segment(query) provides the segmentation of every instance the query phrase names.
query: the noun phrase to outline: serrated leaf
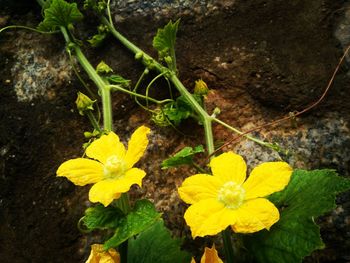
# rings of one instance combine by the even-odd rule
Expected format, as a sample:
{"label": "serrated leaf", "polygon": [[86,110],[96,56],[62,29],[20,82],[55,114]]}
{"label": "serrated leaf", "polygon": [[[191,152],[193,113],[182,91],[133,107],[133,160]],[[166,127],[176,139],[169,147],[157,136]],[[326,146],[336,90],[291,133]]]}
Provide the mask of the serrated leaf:
{"label": "serrated leaf", "polygon": [[52,0],[50,6],[44,10],[44,20],[38,25],[38,29],[44,31],[53,31],[60,27],[68,27],[75,22],[82,20],[83,16],[79,10],[76,3],[69,3],[63,0]]}
{"label": "serrated leaf", "polygon": [[171,70],[176,71],[175,45],[176,40],[176,36],[180,20],[179,19],[174,23],[171,21],[163,28],[158,29],[156,36],[153,39],[153,47],[158,50],[159,57],[162,61],[164,58]]}
{"label": "serrated leaf", "polygon": [[176,102],[172,102],[163,106],[162,110],[165,115],[169,121],[170,120],[174,125],[179,125],[181,121],[186,119],[190,117],[192,112],[192,110],[187,108],[188,107],[179,107]]}
{"label": "serrated leaf", "polygon": [[130,239],[128,243],[128,263],[175,263],[190,262],[191,258],[188,253],[180,249],[181,244],[181,240],[172,238],[170,233],[168,229],[164,226],[164,222],[160,219],[148,229],[140,234],[134,239]]}
{"label": "serrated leaf", "polygon": [[[183,96],[179,96],[176,100],[175,102],[171,102],[167,104],[164,105],[162,109],[163,112],[169,121],[170,120],[174,125],[178,125],[182,122],[181,121],[186,119],[192,116],[193,118],[195,115],[195,113],[191,105]],[[193,98],[200,104],[202,104],[202,102],[201,97],[196,95],[192,94]]]}
{"label": "serrated leaf", "polygon": [[138,234],[150,227],[156,221],[161,217],[161,214],[156,211],[154,204],[147,200],[138,200],[135,204],[134,209],[125,217],[121,220],[113,236],[108,240],[104,243],[104,247],[106,250],[110,248],[115,248],[119,245],[133,236]]}
{"label": "serrated leaf", "polygon": [[113,75],[106,77],[106,78],[110,83],[118,85],[125,86],[123,87],[129,86],[130,82],[130,80],[128,80],[119,75]]}
{"label": "serrated leaf", "polygon": [[336,171],[324,169],[311,171],[299,170],[294,171],[290,182],[286,188],[281,192],[271,195],[269,199],[280,209],[281,213],[280,219],[276,224],[271,227],[270,231],[265,230],[249,236],[244,237],[244,244],[255,258],[254,262],[279,263],[290,263],[301,262],[304,257],[311,254],[313,250],[325,248],[321,239],[319,227],[314,222],[314,218],[320,216],[336,207],[335,200],[337,194],[350,188],[350,180],[337,176]]}
{"label": "serrated leaf", "polygon": [[83,224],[85,225],[88,230],[101,229],[113,229],[119,226],[120,221],[124,216],[124,215],[120,209],[111,206],[105,207],[102,205],[98,205],[94,207],[91,207],[85,210],[85,215],[82,220]]}
{"label": "serrated leaf", "polygon": [[[178,97],[177,100],[176,100],[179,107],[185,107],[189,109],[192,109],[192,106],[191,105],[184,96],[183,97],[182,95]],[[196,100],[198,104],[202,105],[203,104],[202,99],[203,98],[199,95],[195,94],[191,94],[192,97]]]}
{"label": "serrated leaf", "polygon": [[198,145],[200,146],[196,146],[194,149],[191,147],[185,147],[173,156],[163,161],[161,165],[163,169],[167,169],[171,167],[174,167],[182,165],[187,165],[192,163],[193,161],[193,156],[196,154],[201,153],[205,151],[202,145]]}

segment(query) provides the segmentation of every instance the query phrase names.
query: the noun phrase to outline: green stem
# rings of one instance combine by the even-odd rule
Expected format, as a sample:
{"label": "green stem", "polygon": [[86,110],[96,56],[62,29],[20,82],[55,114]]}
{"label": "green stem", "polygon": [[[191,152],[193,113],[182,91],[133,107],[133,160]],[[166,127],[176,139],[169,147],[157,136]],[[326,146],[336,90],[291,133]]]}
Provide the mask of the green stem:
{"label": "green stem", "polygon": [[[72,42],[68,32],[66,28],[60,27],[61,31],[68,45],[73,44],[71,45],[75,52],[76,57],[79,63],[83,68],[90,78],[97,86],[100,92],[102,100],[103,113],[104,129],[108,131],[112,131],[112,127],[113,121],[112,116],[111,97],[111,93],[110,88],[101,77],[97,74],[95,70],[82,52],[79,46],[73,42]],[[124,193],[117,202],[120,203],[122,210],[126,213],[130,210],[129,206],[128,197],[126,193]]]}
{"label": "green stem", "polygon": [[101,94],[102,102],[102,108],[104,125],[104,129],[107,131],[112,131],[113,129],[112,115],[111,98],[111,94],[110,90],[106,85],[106,87],[100,90]]}
{"label": "green stem", "polygon": [[272,147],[272,144],[263,141],[249,135],[245,134],[241,131],[237,129],[222,121],[221,120],[214,117],[210,117],[212,120],[218,123],[232,131],[238,134],[243,136],[244,137],[261,145],[275,150],[276,149]]}
{"label": "green stem", "polygon": [[197,164],[198,163],[192,162],[192,166],[198,170],[196,171],[203,173],[204,174],[208,174],[208,172]]}
{"label": "green stem", "polygon": [[46,2],[45,0],[37,0],[38,4],[42,7],[44,7],[44,6]]}
{"label": "green stem", "polygon": [[221,232],[222,236],[224,245],[225,258],[227,263],[233,263],[234,261],[234,254],[232,241],[231,236],[231,232],[230,228],[228,228]]}
{"label": "green stem", "polygon": [[167,72],[162,72],[164,73],[161,73],[154,78],[150,82],[147,86],[146,89],[146,107],[150,106],[149,105],[148,101],[149,101],[148,97],[149,99],[148,93],[149,95],[149,90],[156,80],[165,75],[166,73]]}
{"label": "green stem", "polygon": [[101,129],[93,113],[91,112],[93,111],[88,110],[86,111],[85,112],[91,123],[94,129],[98,131],[99,132],[101,132]]}
{"label": "green stem", "polygon": [[[177,77],[175,73],[171,71],[157,62],[151,57],[136,46],[127,39],[114,28],[113,24],[108,21],[105,17],[102,17],[102,21],[109,29],[112,34],[127,48],[132,52],[136,54],[142,52],[143,56],[143,62],[152,60],[155,69],[160,73],[169,72],[169,78],[170,80],[178,90],[183,97],[187,100],[197,114],[199,115],[204,127],[205,133],[205,137],[207,149],[209,155],[214,152],[214,145],[212,129],[212,122],[213,118],[207,113],[188,91]],[[223,236],[223,240],[225,249],[225,255],[229,263],[233,262],[233,249],[231,241],[224,232]]]}
{"label": "green stem", "polygon": [[131,42],[115,29],[114,25],[108,21],[109,20],[105,17],[101,17],[102,23],[106,25],[114,37],[115,37],[127,48],[133,53],[136,54],[141,52],[143,55],[143,63],[147,66],[145,62],[148,61],[154,61],[154,66],[157,71],[161,73],[165,71],[169,71],[168,69],[157,62],[150,56]]}
{"label": "green stem", "polygon": [[55,34],[61,32],[59,31],[43,31],[33,28],[25,26],[17,25],[9,25],[11,26],[7,26],[0,29],[0,33],[1,33],[6,30],[11,29],[24,29],[36,32],[36,33],[47,34]]}
{"label": "green stem", "polygon": [[120,262],[123,263],[127,263],[128,249],[128,240],[126,240],[126,241],[120,244],[118,248],[118,250],[120,254]]}
{"label": "green stem", "polygon": [[83,68],[88,75],[91,80],[95,83],[99,90],[101,95],[103,111],[103,116],[104,128],[107,132],[112,130],[112,123],[113,123],[112,119],[111,98],[111,92],[109,87],[101,77],[97,73],[93,67],[85,56],[82,52],[79,46],[73,42],[72,42],[68,32],[66,28],[61,27],[61,32],[62,32],[67,44],[70,45],[68,48],[73,48],[76,57],[79,63]]}
{"label": "green stem", "polygon": [[162,100],[161,101],[148,97],[144,95],[140,94],[134,92],[123,88],[118,85],[108,85],[108,87],[115,89],[134,96],[137,97],[147,100],[148,100],[157,104],[163,104],[167,102],[171,102],[173,101],[172,99],[168,99]]}

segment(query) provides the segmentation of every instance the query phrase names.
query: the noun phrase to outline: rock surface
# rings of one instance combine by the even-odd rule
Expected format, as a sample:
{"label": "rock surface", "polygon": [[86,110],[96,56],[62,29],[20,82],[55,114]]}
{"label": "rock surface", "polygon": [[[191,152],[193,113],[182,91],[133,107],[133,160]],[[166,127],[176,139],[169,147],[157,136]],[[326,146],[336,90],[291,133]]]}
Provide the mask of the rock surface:
{"label": "rock surface", "polygon": [[[322,93],[343,51],[349,43],[347,6],[339,2],[314,0],[306,1],[257,0],[251,1],[236,0],[160,1],[112,1],[112,13],[119,30],[147,52],[156,56],[150,45],[156,29],[171,19],[182,18],[177,43],[177,55],[181,79],[191,91],[197,78],[204,79],[212,90],[206,101],[209,112],[218,106],[221,110],[220,119],[244,131],[284,116],[317,100]],[[0,34],[0,98],[0,119],[2,123],[0,130],[0,258],[5,262],[82,262],[89,251],[89,245],[97,239],[95,235],[83,236],[77,230],[76,223],[89,203],[87,199],[88,187],[75,187],[64,179],[54,177],[57,166],[65,160],[80,156],[84,130],[90,130],[87,120],[80,117],[74,106],[75,93],[83,88],[73,73],[61,36],[46,36],[20,30]],[[349,89],[349,77],[345,64],[326,97],[316,109],[297,119],[295,123],[288,122],[254,132],[254,136],[269,141],[279,143],[281,147],[290,151],[289,156],[280,156],[275,152],[244,139],[227,147],[243,155],[251,168],[261,162],[284,158],[296,168],[312,169],[323,168],[334,168],[343,176],[350,176]],[[182,168],[164,171],[159,168],[162,160],[187,145],[202,144],[202,128],[189,121],[182,124],[181,129],[186,137],[169,128],[158,128],[149,121],[149,114],[143,111],[127,95],[115,94],[113,104],[115,130],[125,142],[135,128],[144,123],[152,127],[149,148],[140,166],[149,173],[141,188],[133,189],[133,197],[146,197],[154,201],[158,209],[163,212],[167,224],[177,236],[189,236],[182,218],[185,206],[178,198],[176,189],[187,176],[196,172],[192,169]],[[350,255],[346,248],[350,246],[350,199],[348,193],[339,197],[337,209],[319,220],[327,248],[310,256],[307,262],[348,262]],[[120,44],[110,37],[104,45],[95,50],[83,46],[94,66],[102,59],[135,84],[142,68]],[[9,1],[0,1],[5,7],[0,13],[0,26],[19,23],[34,27],[40,20],[40,9],[24,3],[20,13]],[[93,35],[97,20],[93,17],[77,28],[85,37]],[[214,131],[217,142],[231,138],[231,132],[215,124]],[[151,95],[164,96],[161,82]],[[188,246],[193,248],[195,243],[189,239]],[[201,246],[206,240],[196,241]]]}

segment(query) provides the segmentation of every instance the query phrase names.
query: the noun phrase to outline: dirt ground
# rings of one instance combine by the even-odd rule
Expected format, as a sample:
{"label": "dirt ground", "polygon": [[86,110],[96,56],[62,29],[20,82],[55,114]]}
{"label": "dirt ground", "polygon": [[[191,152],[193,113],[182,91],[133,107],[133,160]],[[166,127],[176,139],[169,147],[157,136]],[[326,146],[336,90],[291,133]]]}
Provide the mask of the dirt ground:
{"label": "dirt ground", "polygon": [[[45,36],[22,30],[13,30],[0,34],[0,261],[5,263],[38,262],[84,262],[89,251],[90,244],[97,241],[97,236],[80,234],[76,225],[89,203],[87,197],[88,187],[76,187],[65,179],[55,177],[56,168],[65,160],[82,155],[83,132],[90,129],[88,121],[78,114],[74,104],[76,92],[83,89],[68,63],[62,36]],[[177,44],[180,77],[191,90],[195,79],[203,78],[214,91],[207,101],[209,110],[219,105],[224,120],[244,130],[256,125],[271,121],[292,111],[301,109],[318,98],[322,93],[343,51],[341,44],[334,36],[334,32],[345,11],[345,4],[319,0],[301,1],[212,1],[218,6],[203,13],[192,7],[197,13],[169,10],[155,19],[151,10],[140,17],[126,11],[116,25],[133,41],[147,52],[156,55],[151,48],[151,40],[157,28],[171,18],[182,17]],[[141,110],[128,95],[113,94],[114,129],[125,142],[136,127],[144,123],[152,128],[149,148],[140,166],[148,172],[143,189],[134,188],[131,196],[148,198],[154,201],[158,209],[164,213],[165,222],[175,235],[189,237],[182,218],[186,206],[178,198],[176,188],[193,170],[186,168],[164,171],[159,168],[161,161],[184,146],[202,143],[202,128],[194,122],[186,121],[179,127],[186,137],[170,128],[160,128],[151,123],[149,114]],[[349,176],[349,116],[350,108],[348,67],[343,65],[330,92],[319,107],[299,120],[300,128],[293,128],[289,123],[260,131],[260,136],[268,139],[277,138],[285,146],[305,149],[302,160],[296,159],[294,165],[306,168],[335,168],[344,176]],[[338,209],[320,221],[327,249],[322,252],[315,252],[307,262],[349,262],[350,212],[349,195],[344,195],[338,201]],[[109,37],[107,42],[96,50],[83,46],[83,48],[94,66],[102,59],[124,76],[135,82],[142,68],[125,49]],[[13,24],[34,26],[40,22],[40,10],[33,1],[0,1],[0,27]],[[251,163],[266,160],[265,150],[248,146],[244,142],[229,147],[244,153]],[[92,18],[77,27],[81,39],[94,33],[97,19]],[[213,130],[219,143],[231,135],[219,126]],[[203,246],[208,240],[187,241],[187,248],[193,252],[197,244]],[[297,139],[298,132],[308,133],[311,129],[315,137],[308,137],[303,141]],[[165,94],[160,83],[152,95],[161,97]]]}

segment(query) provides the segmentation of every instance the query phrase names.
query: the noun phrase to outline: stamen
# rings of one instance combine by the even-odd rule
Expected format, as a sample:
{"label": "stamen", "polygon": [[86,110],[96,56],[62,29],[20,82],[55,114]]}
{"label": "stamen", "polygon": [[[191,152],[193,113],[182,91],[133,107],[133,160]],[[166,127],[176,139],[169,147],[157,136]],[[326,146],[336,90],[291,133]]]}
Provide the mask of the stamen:
{"label": "stamen", "polygon": [[123,175],[126,169],[126,166],[124,161],[120,159],[115,155],[113,155],[108,158],[107,159],[104,166],[104,171],[105,177],[110,178],[114,178],[119,177]]}
{"label": "stamen", "polygon": [[242,205],[244,198],[245,194],[245,190],[244,189],[241,185],[234,182],[228,182],[223,185],[219,191],[218,196],[218,200],[223,203],[224,203],[226,207],[231,209],[235,209]]}

